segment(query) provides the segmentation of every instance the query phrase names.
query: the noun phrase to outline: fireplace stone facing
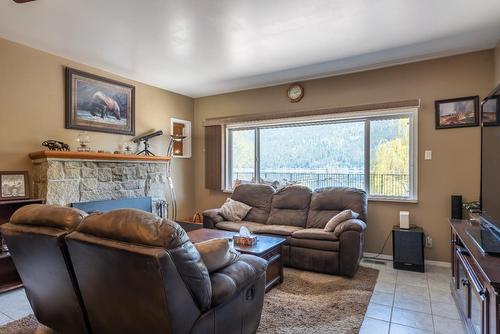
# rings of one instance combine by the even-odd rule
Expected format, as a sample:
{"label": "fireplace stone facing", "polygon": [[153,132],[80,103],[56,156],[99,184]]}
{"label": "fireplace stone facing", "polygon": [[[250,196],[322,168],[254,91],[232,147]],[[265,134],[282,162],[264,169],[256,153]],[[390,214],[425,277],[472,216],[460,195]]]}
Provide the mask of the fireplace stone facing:
{"label": "fireplace stone facing", "polygon": [[163,161],[137,161],[113,160],[107,161],[95,160],[44,158],[33,160],[33,171],[34,195],[38,198],[45,199],[47,204],[67,205],[71,203],[91,201],[151,196],[153,200],[153,208],[158,201],[164,201],[168,190],[167,177],[167,163]]}

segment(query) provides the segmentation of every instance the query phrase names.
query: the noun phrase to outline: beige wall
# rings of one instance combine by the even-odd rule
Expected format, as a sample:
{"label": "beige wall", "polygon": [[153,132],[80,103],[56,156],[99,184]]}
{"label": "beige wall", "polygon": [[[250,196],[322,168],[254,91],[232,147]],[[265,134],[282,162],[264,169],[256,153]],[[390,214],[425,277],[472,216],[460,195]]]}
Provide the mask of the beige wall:
{"label": "beige wall", "polygon": [[[449,261],[448,243],[449,233],[446,220],[449,215],[451,194],[463,194],[466,201],[477,199],[479,191],[479,128],[434,130],[434,100],[438,99],[472,95],[484,96],[491,88],[491,82],[500,80],[500,49],[491,50],[376,70],[303,82],[307,94],[299,104],[290,104],[285,95],[286,85],[270,87],[197,99],[193,99],[126,79],[24,46],[0,39],[0,151],[2,156],[0,170],[13,170],[30,169],[31,164],[27,156],[29,152],[41,149],[40,143],[48,138],[66,141],[74,148],[78,131],[64,129],[64,67],[69,66],[100,75],[130,83],[136,86],[136,130],[138,134],[153,129],[161,129],[169,133],[169,117],[192,120],[194,107],[194,127],[193,159],[174,159],[174,172],[181,216],[220,205],[228,195],[204,189],[204,163],[202,122],[205,118],[252,113],[354,105],[419,98],[423,101],[419,116],[419,202],[415,204],[376,202],[369,202],[369,224],[366,250],[372,252],[378,251],[392,225],[397,224],[399,210],[410,210],[413,223],[423,226],[434,239],[434,246],[426,252],[427,259]],[[113,151],[131,137],[91,132],[93,148]],[[166,149],[167,137],[153,139],[153,151],[160,152]],[[423,161],[423,152],[426,148],[433,151],[433,161]],[[388,246],[385,253],[391,253]]]}
{"label": "beige wall", "polygon": [[[450,194],[462,194],[466,201],[477,200],[479,196],[480,154],[480,127],[456,129],[435,130],[434,113],[434,100],[473,95],[483,96],[490,91],[493,78],[493,50],[451,57],[304,82],[305,96],[301,102],[296,104],[289,103],[285,94],[287,85],[251,90],[203,98],[195,100],[194,144],[196,211],[221,206],[228,194],[204,190],[204,143],[202,123],[205,118],[253,113],[263,113],[299,109],[344,106],[420,98],[422,105],[419,114],[419,200],[417,204],[369,201],[369,218],[366,242],[366,251],[377,252],[394,224],[399,224],[399,210],[411,211],[411,222],[423,227],[426,233],[433,237],[434,243],[432,248],[426,251],[426,258],[432,260],[449,261],[449,229],[447,225],[450,209]],[[433,160],[425,162],[423,158],[424,150],[433,150]],[[385,252],[390,253],[390,243]]]}
{"label": "beige wall", "polygon": [[494,52],[495,62],[495,85],[499,85],[500,83],[500,41],[499,41],[496,47]]}
{"label": "beige wall", "polygon": [[[46,53],[2,39],[0,39],[0,149],[1,155],[0,170],[21,170],[32,168],[27,153],[43,149],[39,143],[47,139],[61,140],[67,143],[75,150],[76,146],[75,139],[79,131],[64,129],[64,67],[68,66],[136,85],[136,133],[140,134],[151,129],[161,129],[165,132],[170,132],[170,117],[193,120],[193,99],[177,94],[126,79]],[[177,190],[180,216],[193,214],[193,159],[175,159],[173,163],[174,177]],[[118,149],[130,136],[90,132],[93,148],[113,151]],[[164,136],[152,140],[152,151],[160,154],[166,152],[168,137]]]}

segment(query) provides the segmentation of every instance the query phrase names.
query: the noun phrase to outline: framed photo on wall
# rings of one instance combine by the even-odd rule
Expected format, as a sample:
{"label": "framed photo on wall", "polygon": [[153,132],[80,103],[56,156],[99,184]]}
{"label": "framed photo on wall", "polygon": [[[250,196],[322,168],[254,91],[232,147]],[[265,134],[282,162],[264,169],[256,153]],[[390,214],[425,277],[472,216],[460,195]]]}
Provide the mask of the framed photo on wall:
{"label": "framed photo on wall", "polygon": [[482,124],[485,126],[500,126],[500,95],[495,95],[482,104]]}
{"label": "framed photo on wall", "polygon": [[479,96],[471,96],[469,97],[465,97],[442,100],[435,101],[436,125],[436,129],[440,129],[464,127],[479,126]]}
{"label": "framed photo on wall", "polygon": [[66,128],[73,129],[111,133],[130,135],[135,135],[135,87],[127,84],[70,68],[66,68]]}
{"label": "framed photo on wall", "polygon": [[30,188],[28,172],[26,171],[0,171],[0,200],[4,201],[7,200],[11,200],[30,199]]}

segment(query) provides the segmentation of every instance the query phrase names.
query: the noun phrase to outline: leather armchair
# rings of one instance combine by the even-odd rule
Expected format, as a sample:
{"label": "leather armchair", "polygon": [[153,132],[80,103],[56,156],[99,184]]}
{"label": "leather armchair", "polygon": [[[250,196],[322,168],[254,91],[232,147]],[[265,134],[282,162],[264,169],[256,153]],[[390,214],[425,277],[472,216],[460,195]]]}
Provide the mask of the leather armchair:
{"label": "leather armchair", "polygon": [[255,333],[260,322],[264,296],[266,261],[255,256],[241,255],[237,261],[210,274],[198,251],[189,240],[184,230],[176,223],[139,210],[124,209],[101,214],[93,214],[84,219],[75,232],[68,235],[66,240],[90,323],[94,334],[159,333],[230,333]]}
{"label": "leather armchair", "polygon": [[13,215],[9,223],[2,225],[1,232],[7,243],[13,260],[24,286],[30,304],[38,321],[57,332],[63,334],[86,334],[91,333],[73,269],[66,246],[64,238],[68,233],[74,230],[86,215],[83,211],[65,207],[31,204],[18,209]]}

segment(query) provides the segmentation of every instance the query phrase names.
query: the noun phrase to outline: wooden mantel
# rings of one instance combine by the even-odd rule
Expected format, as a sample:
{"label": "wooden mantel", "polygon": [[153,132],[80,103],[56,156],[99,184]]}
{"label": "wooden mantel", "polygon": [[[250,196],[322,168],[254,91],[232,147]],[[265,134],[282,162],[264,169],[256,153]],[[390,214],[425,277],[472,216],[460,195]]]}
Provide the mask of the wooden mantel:
{"label": "wooden mantel", "polygon": [[29,154],[30,159],[34,160],[45,159],[56,159],[79,160],[93,160],[122,161],[134,161],[157,162],[166,162],[170,160],[170,157],[164,156],[150,156],[138,155],[120,154],[106,153],[88,152],[66,151],[55,151],[45,150],[43,151],[33,152]]}

